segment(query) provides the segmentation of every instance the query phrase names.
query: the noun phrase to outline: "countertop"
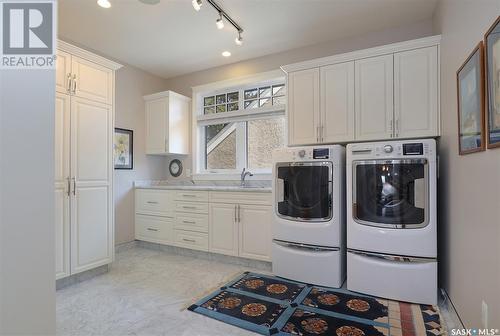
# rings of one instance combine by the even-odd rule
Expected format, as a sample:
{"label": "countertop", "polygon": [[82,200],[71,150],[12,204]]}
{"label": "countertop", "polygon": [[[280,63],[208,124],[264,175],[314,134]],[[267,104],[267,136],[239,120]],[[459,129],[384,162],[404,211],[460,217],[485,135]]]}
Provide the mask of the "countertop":
{"label": "countertop", "polygon": [[245,187],[240,186],[240,181],[171,181],[135,181],[133,186],[137,189],[149,189],[172,190],[185,190],[208,191],[221,191],[244,192],[257,192],[270,193],[272,192],[271,183],[270,181],[247,181]]}

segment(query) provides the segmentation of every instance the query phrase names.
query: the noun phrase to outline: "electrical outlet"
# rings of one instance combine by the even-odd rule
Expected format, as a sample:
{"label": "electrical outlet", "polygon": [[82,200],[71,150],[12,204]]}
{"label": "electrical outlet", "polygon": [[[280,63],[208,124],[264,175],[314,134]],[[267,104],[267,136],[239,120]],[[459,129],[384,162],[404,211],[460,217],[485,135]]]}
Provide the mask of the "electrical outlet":
{"label": "electrical outlet", "polygon": [[487,303],[483,300],[482,301],[482,324],[484,329],[488,329],[488,307]]}

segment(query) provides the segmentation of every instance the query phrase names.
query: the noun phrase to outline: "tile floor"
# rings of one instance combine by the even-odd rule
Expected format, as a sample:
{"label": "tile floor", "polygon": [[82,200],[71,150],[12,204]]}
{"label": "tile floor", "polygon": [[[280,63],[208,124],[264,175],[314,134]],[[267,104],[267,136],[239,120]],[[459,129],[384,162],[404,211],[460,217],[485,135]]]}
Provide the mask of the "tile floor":
{"label": "tile floor", "polygon": [[60,289],[57,293],[57,335],[64,335],[187,335],[191,336],[254,335],[250,332],[188,311],[183,309],[243,271],[263,272],[248,267],[188,256],[133,245],[116,253],[116,259],[109,272],[86,281]]}

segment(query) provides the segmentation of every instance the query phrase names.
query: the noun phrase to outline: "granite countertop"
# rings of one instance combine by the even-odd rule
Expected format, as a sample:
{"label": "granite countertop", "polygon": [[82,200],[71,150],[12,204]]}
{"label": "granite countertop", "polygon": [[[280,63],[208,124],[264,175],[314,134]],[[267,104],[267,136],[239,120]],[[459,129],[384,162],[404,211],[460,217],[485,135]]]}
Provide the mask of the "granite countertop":
{"label": "granite countertop", "polygon": [[265,192],[270,193],[272,192],[271,181],[247,181],[245,187],[240,186],[240,181],[193,181],[188,180],[184,181],[134,181],[134,187],[138,189],[152,189],[175,190],[189,190],[212,191],[226,191],[249,192]]}

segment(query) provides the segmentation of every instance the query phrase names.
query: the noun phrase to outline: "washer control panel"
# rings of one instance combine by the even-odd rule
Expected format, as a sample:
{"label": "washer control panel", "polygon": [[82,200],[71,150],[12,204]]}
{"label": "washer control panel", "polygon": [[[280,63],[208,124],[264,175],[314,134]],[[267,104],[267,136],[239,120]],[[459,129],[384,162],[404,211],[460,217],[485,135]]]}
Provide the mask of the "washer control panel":
{"label": "washer control panel", "polygon": [[323,160],[331,158],[330,157],[330,149],[328,148],[323,148],[320,147],[316,148],[302,148],[295,150],[291,151],[292,157],[295,162],[295,160],[302,161]]}
{"label": "washer control panel", "polygon": [[406,142],[375,143],[367,144],[353,144],[350,150],[353,157],[371,157],[375,158],[396,157],[425,156],[434,155],[434,146],[427,141],[421,141],[423,142],[416,141],[412,142],[411,140]]}

